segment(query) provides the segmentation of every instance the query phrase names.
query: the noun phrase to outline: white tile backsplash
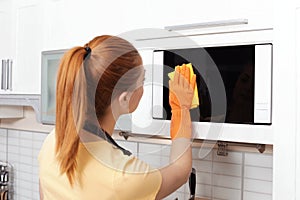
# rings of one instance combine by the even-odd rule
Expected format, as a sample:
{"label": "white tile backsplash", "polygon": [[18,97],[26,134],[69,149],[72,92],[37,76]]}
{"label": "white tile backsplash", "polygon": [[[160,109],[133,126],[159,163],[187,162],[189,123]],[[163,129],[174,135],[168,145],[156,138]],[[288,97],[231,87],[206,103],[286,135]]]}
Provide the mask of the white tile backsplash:
{"label": "white tile backsplash", "polygon": [[218,162],[214,162],[213,165],[213,173],[216,174],[232,176],[238,176],[238,177],[242,176],[242,165],[234,164],[222,163]]}
{"label": "white tile backsplash", "polygon": [[273,179],[273,172],[272,168],[256,167],[249,166],[245,166],[244,171],[244,177],[246,178],[262,180],[268,181],[272,181]]}
{"label": "white tile backsplash", "polygon": [[253,192],[249,192],[245,191],[243,196],[243,200],[272,200],[272,195],[266,194],[257,193]]}
{"label": "white tile backsplash", "polygon": [[273,167],[273,156],[268,154],[249,153],[248,153],[245,153],[245,165],[252,166],[268,167],[271,168]]}
{"label": "white tile backsplash", "polygon": [[228,176],[222,175],[218,175],[214,174],[213,177],[213,184],[214,186],[218,186],[227,188],[238,189],[240,190],[242,186],[241,187],[242,179],[241,177]]}
{"label": "white tile backsplash", "polygon": [[212,161],[198,160],[193,160],[193,166],[196,170],[198,172],[202,172],[211,173],[212,171],[213,165]]}
{"label": "white tile backsplash", "polygon": [[196,194],[197,196],[211,198],[212,194],[212,187],[211,185],[201,184],[197,184],[196,187]]}
{"label": "white tile backsplash", "polygon": [[[273,156],[269,154],[249,153],[233,151],[229,151],[226,157],[216,155],[216,151],[209,148],[196,148],[192,148],[193,156],[193,166],[196,170],[197,174],[196,179],[196,195],[202,197],[214,200],[272,200],[272,186]],[[0,160],[7,160],[14,166],[14,188],[15,186],[14,200],[39,200],[38,169],[38,163],[37,158],[40,149],[47,134],[43,133],[0,129]],[[169,164],[170,145],[152,144],[142,142],[120,141],[116,141],[123,147],[129,150],[140,158],[154,167],[161,167]],[[170,200],[178,199],[183,200],[188,199],[190,193],[188,183],[187,183],[165,199]]]}
{"label": "white tile backsplash", "polygon": [[[1,156],[0,159],[6,161],[7,161],[13,166],[14,174],[13,182],[14,188],[14,200],[24,200],[28,199],[33,200],[39,200],[38,189],[38,169],[37,156],[40,148],[47,134],[42,133],[13,130],[0,129],[0,137],[4,136],[8,143],[7,148],[6,156],[5,160]],[[7,131],[7,135],[3,134],[3,130]],[[2,152],[2,148],[0,148],[0,152]]]}
{"label": "white tile backsplash", "polygon": [[249,179],[245,178],[244,181],[244,190],[247,191],[259,193],[268,194],[272,194],[272,182],[268,181],[263,181],[259,180]]}
{"label": "white tile backsplash", "polygon": [[6,161],[7,159],[7,130],[5,129],[0,129],[0,161]]}
{"label": "white tile backsplash", "polygon": [[212,160],[212,149],[210,148],[192,148],[192,157],[193,159],[208,160]]}
{"label": "white tile backsplash", "polygon": [[241,198],[241,190],[227,188],[219,187],[213,187],[212,197],[213,199],[218,198],[216,199],[231,200],[240,200]]}
{"label": "white tile backsplash", "polygon": [[211,185],[212,183],[212,177],[211,173],[200,172],[196,172],[196,183],[203,184],[207,184]]}

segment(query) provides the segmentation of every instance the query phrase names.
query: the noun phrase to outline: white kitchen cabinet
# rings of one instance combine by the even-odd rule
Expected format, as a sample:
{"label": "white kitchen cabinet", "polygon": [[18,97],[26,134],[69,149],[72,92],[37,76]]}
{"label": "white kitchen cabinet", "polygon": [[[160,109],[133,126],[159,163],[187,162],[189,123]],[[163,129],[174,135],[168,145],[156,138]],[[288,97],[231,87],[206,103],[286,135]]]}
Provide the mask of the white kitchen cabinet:
{"label": "white kitchen cabinet", "polygon": [[2,87],[2,81],[4,81],[6,86],[8,75],[5,71],[2,70],[2,60],[12,59],[12,51],[11,22],[11,2],[9,1],[0,1],[0,25],[1,29],[0,34],[0,81],[0,94],[5,93],[7,88],[3,85]]}
{"label": "white kitchen cabinet", "polygon": [[6,59],[8,58],[13,60],[12,69],[12,87],[10,90],[2,91],[2,94],[40,94],[40,68],[42,36],[42,20],[41,15],[42,11],[41,6],[41,1],[35,0],[15,0],[10,2],[10,4],[6,6],[8,11],[4,12],[5,18],[1,21],[8,30],[1,31],[1,40],[5,41],[1,43],[0,56]]}
{"label": "white kitchen cabinet", "polygon": [[13,31],[15,40],[15,59],[13,67],[13,93],[22,94],[40,94],[40,80],[41,52],[42,36],[43,32],[42,30],[41,5],[41,1],[34,1],[30,0],[22,1],[19,0],[14,2],[13,9],[13,23],[14,27]]}
{"label": "white kitchen cabinet", "polygon": [[[215,0],[209,1],[187,0],[183,1],[179,0],[168,0],[164,1],[154,0],[148,0],[145,4],[144,14],[147,15],[147,21],[144,23],[146,27],[151,28],[149,27],[162,28],[166,26],[206,22],[210,22],[233,19],[248,19],[248,25],[239,25],[228,28],[231,29],[256,29],[273,28],[273,18],[272,0],[262,1],[257,0],[251,1],[245,1],[233,0],[225,1]],[[224,27],[219,31],[224,30]]]}
{"label": "white kitchen cabinet", "polygon": [[0,1],[0,25],[1,29],[0,36],[0,59],[9,59],[12,53],[12,49],[11,26],[11,10],[12,4],[11,6],[11,1],[5,0],[7,1]]}
{"label": "white kitchen cabinet", "polygon": [[[264,29],[272,28],[273,24],[272,17],[273,17],[272,0],[262,1],[257,0],[253,1],[240,1],[236,0],[224,1],[215,0],[211,1],[204,1],[188,0],[184,1],[178,0],[167,0],[161,1],[155,0],[137,1],[139,0],[125,1],[119,1],[115,0],[103,2],[95,0],[74,2],[70,0],[48,0],[44,1],[43,18],[44,27],[43,50],[66,49],[78,45],[83,45],[95,36],[104,34],[117,35],[137,29],[156,28],[162,29],[166,26],[219,21],[222,20],[248,19],[248,24],[208,28],[204,28],[196,31],[205,32],[217,32],[237,30]],[[192,32],[188,30],[186,31],[180,31],[184,34],[188,34]],[[155,33],[152,37],[156,37]]]}
{"label": "white kitchen cabinet", "polygon": [[46,0],[44,4],[44,28],[45,32],[43,40],[43,50],[47,50],[66,49],[75,46],[82,46],[96,36],[103,35],[103,34],[116,35],[126,29],[126,27],[132,22],[126,20],[128,15],[125,13],[133,12],[134,8],[130,8],[126,9],[127,2],[123,1],[117,1],[115,0],[102,2],[97,0],[85,1],[79,1],[75,2],[70,0],[60,0],[58,1]]}

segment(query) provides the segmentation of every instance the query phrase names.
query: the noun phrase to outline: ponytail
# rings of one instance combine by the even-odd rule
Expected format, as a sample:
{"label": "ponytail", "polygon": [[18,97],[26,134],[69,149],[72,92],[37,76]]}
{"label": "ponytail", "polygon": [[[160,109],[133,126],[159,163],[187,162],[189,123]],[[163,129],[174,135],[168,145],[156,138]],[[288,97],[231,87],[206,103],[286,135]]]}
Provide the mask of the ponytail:
{"label": "ponytail", "polygon": [[[79,87],[84,87],[85,83],[85,76],[79,76],[82,77],[78,80],[76,78],[82,70],[81,68],[86,52],[85,48],[81,47],[75,47],[67,52],[62,59],[59,67],[56,91],[56,149],[57,159],[60,165],[60,170],[61,174],[66,173],[67,176],[71,185],[73,185],[75,177],[75,172],[77,165],[77,161],[76,159],[78,151],[79,145],[78,125],[80,124],[81,113],[85,111],[83,110],[80,111],[84,105],[85,94],[84,93],[85,89],[79,89],[78,85],[82,85]],[[78,97],[78,101],[72,101],[72,99]],[[75,115],[74,111],[77,112]]]}

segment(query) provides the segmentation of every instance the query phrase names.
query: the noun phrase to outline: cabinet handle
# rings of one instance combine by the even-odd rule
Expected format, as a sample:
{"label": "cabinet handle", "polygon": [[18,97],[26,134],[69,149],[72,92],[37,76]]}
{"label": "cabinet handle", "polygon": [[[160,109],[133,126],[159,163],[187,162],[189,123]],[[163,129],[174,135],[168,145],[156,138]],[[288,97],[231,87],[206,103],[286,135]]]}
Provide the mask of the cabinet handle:
{"label": "cabinet handle", "polygon": [[2,90],[6,90],[7,88],[7,64],[6,60],[2,60],[2,75],[1,84],[1,88]]}
{"label": "cabinet handle", "polygon": [[167,26],[163,29],[165,29],[169,31],[184,30],[191,29],[204,28],[215,27],[226,26],[237,25],[248,24],[248,19],[232,19],[228,20],[224,20],[207,22],[190,24],[177,25],[171,26]]}
{"label": "cabinet handle", "polygon": [[8,59],[7,62],[7,88],[8,90],[12,90],[12,65],[13,61],[10,59]]}

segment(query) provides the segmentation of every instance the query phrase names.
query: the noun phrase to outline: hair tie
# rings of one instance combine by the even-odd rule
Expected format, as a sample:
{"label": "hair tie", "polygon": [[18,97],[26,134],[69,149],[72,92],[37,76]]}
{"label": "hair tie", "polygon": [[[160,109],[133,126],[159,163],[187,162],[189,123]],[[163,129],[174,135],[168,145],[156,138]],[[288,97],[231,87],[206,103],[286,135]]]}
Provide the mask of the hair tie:
{"label": "hair tie", "polygon": [[88,47],[85,47],[86,54],[84,55],[84,59],[87,59],[85,58],[89,56],[91,52],[91,48],[87,46]]}

